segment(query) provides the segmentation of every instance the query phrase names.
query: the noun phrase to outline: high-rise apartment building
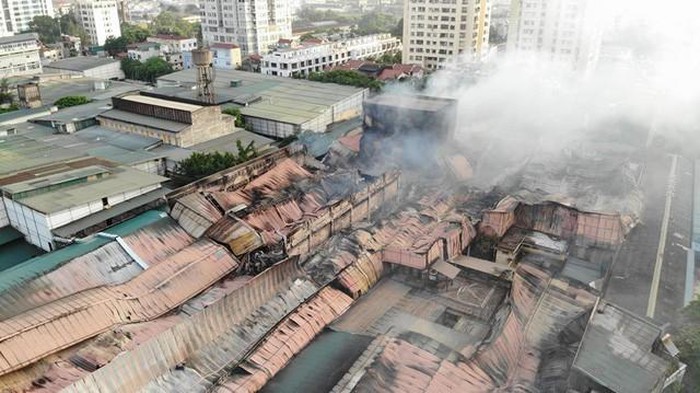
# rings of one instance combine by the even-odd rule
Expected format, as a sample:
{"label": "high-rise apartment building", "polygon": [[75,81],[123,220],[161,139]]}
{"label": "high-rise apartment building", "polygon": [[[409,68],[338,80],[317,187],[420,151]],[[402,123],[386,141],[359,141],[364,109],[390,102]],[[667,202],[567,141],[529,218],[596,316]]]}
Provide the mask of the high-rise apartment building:
{"label": "high-rise apartment building", "polygon": [[90,39],[90,44],[99,46],[103,45],[108,37],[121,37],[119,13],[118,4],[116,0],[78,0],[76,3],[76,12],[80,22]]}
{"label": "high-rise apartment building", "polygon": [[402,62],[420,64],[429,69],[437,69],[442,67],[444,63],[458,56],[467,56],[477,60],[486,54],[488,47],[490,12],[489,0],[406,0],[404,4],[403,57]]}
{"label": "high-rise apartment building", "polygon": [[0,36],[8,36],[22,32],[29,29],[29,24],[35,16],[54,16],[54,9],[52,0],[2,0],[2,12],[0,12]]}
{"label": "high-rise apartment building", "polygon": [[597,5],[601,0],[513,0],[511,4],[511,14],[509,26],[507,49],[511,52],[534,53],[550,60],[568,63],[579,68],[586,68],[595,65],[600,51],[601,34],[599,9]]}
{"label": "high-rise apartment building", "polygon": [[289,1],[285,0],[202,0],[200,4],[203,39],[208,46],[217,43],[235,44],[239,46],[243,55],[255,53],[263,54],[269,52],[270,48],[276,44],[280,38],[292,38],[291,25],[292,21]]}

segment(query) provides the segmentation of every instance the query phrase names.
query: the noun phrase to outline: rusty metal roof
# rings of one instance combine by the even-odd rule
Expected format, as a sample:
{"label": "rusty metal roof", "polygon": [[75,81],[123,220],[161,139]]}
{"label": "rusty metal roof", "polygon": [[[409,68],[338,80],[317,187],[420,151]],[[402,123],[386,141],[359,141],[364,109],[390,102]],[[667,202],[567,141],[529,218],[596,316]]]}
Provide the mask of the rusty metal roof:
{"label": "rusty metal roof", "polygon": [[[121,284],[133,278],[142,272],[143,268],[136,263],[130,254],[116,242],[111,242],[93,251],[72,260],[59,268],[0,294],[0,320],[2,320],[67,296],[96,287]],[[163,219],[124,237],[124,241],[135,254],[150,265],[155,265],[193,242],[193,239],[172,220]]]}
{"label": "rusty metal roof", "polygon": [[176,201],[170,213],[173,218],[193,237],[198,238],[202,236],[208,228],[218,221],[222,217],[222,213],[203,195],[199,193],[191,193],[180,198]]}
{"label": "rusty metal roof", "polygon": [[255,350],[240,366],[247,374],[234,376],[223,381],[217,388],[218,392],[258,391],[265,385],[270,378],[276,374],[297,354],[307,345],[329,324],[346,310],[352,304],[352,299],[338,290],[327,287],[321,290],[312,298],[303,304],[295,311],[284,319],[264,340]]}
{"label": "rusty metal roof", "polygon": [[94,336],[116,324],[148,320],[161,315],[182,303],[209,286],[238,266],[238,262],[222,247],[206,240],[202,240],[186,248],[164,261],[150,268],[127,283],[111,287],[101,287],[81,292],[25,312],[0,323],[0,375],[19,368],[45,356]]}
{"label": "rusty metal roof", "polygon": [[[262,338],[288,314],[317,292],[319,288],[306,278],[304,273],[293,258],[277,264],[238,289],[181,323],[176,325],[130,351],[116,358],[112,362],[70,386],[67,392],[78,392],[87,390],[132,391],[146,388],[161,389],[166,386],[172,386],[172,380],[180,380],[180,388],[190,391],[198,387],[208,387],[208,382],[199,376],[210,377],[217,376],[229,366],[237,364],[259,343]],[[187,368],[195,371],[186,373],[192,377],[182,380],[174,366],[185,361]],[[143,364],[151,365],[144,369]]]}

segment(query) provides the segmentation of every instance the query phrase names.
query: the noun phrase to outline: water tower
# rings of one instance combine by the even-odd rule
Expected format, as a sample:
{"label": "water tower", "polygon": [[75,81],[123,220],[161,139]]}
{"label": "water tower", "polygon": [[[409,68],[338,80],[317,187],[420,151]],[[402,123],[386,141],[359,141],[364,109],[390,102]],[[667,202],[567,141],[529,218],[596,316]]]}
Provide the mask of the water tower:
{"label": "water tower", "polygon": [[214,77],[212,65],[212,54],[207,47],[203,48],[199,48],[192,51],[192,59],[197,71],[197,95],[199,100],[209,103],[214,103],[214,86],[213,88]]}

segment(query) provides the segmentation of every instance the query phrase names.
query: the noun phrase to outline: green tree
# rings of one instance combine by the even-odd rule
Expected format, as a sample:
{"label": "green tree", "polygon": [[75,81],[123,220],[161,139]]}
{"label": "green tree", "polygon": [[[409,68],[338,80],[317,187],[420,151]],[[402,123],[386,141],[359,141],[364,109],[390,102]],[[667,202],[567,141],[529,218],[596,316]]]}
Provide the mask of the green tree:
{"label": "green tree", "polygon": [[83,44],[87,44],[87,35],[82,27],[77,21],[75,16],[72,12],[55,18],[43,15],[34,17],[29,23],[29,30],[37,33],[42,43],[47,44],[52,44],[60,41],[61,34],[65,34],[80,37]]}
{"label": "green tree", "polygon": [[81,45],[85,46],[90,45],[89,36],[79,22],[75,14],[71,10],[71,12],[59,16],[59,21],[61,29],[61,33],[71,36],[79,37],[81,40]]}
{"label": "green tree", "polygon": [[118,54],[127,52],[127,47],[128,43],[126,38],[123,36],[119,37],[111,37],[107,38],[103,47],[106,52],[111,56],[115,56]]}
{"label": "green tree", "polygon": [[120,28],[121,28],[122,37],[126,39],[127,43],[130,44],[144,42],[151,34],[150,30],[141,26],[128,23],[122,23]]}
{"label": "green tree", "polygon": [[38,34],[41,42],[45,44],[49,44],[56,43],[60,37],[61,34],[60,25],[57,20],[49,16],[42,15],[40,16],[35,16],[29,23],[29,30]]}
{"label": "green tree", "polygon": [[197,38],[197,26],[184,20],[180,17],[173,13],[168,11],[163,11],[154,20],[151,26],[152,32],[156,34],[172,34],[190,38]]}
{"label": "green tree", "polygon": [[403,37],[403,30],[404,20],[402,17],[398,22],[396,26],[392,31],[391,34],[396,37],[401,38]]}
{"label": "green tree", "polygon": [[355,32],[360,35],[376,34],[381,33],[390,33],[396,30],[398,22],[396,17],[390,14],[380,13],[369,13],[363,15],[357,23],[357,28]]}
{"label": "green tree", "polygon": [[2,78],[0,81],[0,104],[8,104],[12,105],[14,102],[14,96],[9,84],[8,78]]}
{"label": "green tree", "polygon": [[84,96],[66,96],[61,98],[54,102],[54,105],[60,109],[75,106],[86,104],[92,101],[88,97]]}
{"label": "green tree", "polygon": [[244,147],[239,139],[236,143],[238,155],[228,152],[221,153],[217,151],[208,153],[194,152],[187,159],[183,160],[177,164],[173,178],[174,183],[178,186],[184,185],[231,167],[247,161],[257,156],[253,142]]}
{"label": "green tree", "polygon": [[374,91],[379,91],[383,87],[383,83],[358,72],[345,70],[333,70],[335,71],[323,72],[314,72],[309,75],[308,79],[312,81],[316,81],[324,83],[333,83],[365,88],[369,88]]}
{"label": "green tree", "polygon": [[168,74],[173,72],[173,68],[168,62],[163,59],[159,57],[152,57],[147,60],[143,64],[144,74],[144,79],[140,79],[148,82],[155,83],[158,77]]}
{"label": "green tree", "polygon": [[223,112],[221,113],[229,115],[234,117],[234,122],[235,126],[239,128],[243,128],[245,126],[245,122],[240,111],[240,109],[236,108],[227,108],[221,111]]}
{"label": "green tree", "polygon": [[700,388],[700,299],[696,299],[689,304],[684,310],[679,326],[682,326],[676,334],[674,340],[678,347],[680,352],[679,359],[688,366],[687,372],[683,382],[687,391],[698,391]]}
{"label": "green tree", "polygon": [[379,64],[386,65],[400,64],[402,60],[402,55],[400,51],[395,51],[397,52],[390,53],[386,53],[381,56],[376,60]]}

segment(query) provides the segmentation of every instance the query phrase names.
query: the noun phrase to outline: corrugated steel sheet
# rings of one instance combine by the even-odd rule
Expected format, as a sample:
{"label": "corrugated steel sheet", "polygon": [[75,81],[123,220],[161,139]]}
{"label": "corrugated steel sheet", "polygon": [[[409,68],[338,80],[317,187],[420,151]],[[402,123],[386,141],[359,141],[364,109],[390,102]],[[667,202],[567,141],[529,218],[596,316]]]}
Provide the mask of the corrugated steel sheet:
{"label": "corrugated steel sheet", "polygon": [[[95,250],[112,241],[106,238],[94,237],[85,242],[73,244],[59,250],[36,257],[25,262],[3,271],[0,275],[0,293],[9,292],[24,285],[27,282],[49,272],[74,259]],[[151,210],[140,215],[130,220],[126,221],[106,230],[113,235],[125,236],[145,226],[163,219],[168,216],[161,211]]]}
{"label": "corrugated steel sheet", "polygon": [[149,269],[129,282],[117,286],[96,288],[76,294],[28,311],[0,323],[0,375],[19,368],[50,354],[94,336],[116,324],[149,320],[159,316],[179,305],[220,279],[238,266],[237,262],[224,248],[204,239],[196,243]]}
{"label": "corrugated steel sheet", "polygon": [[537,375],[545,350],[558,345],[558,334],[574,320],[588,314],[595,301],[595,296],[581,289],[569,286],[565,282],[551,279],[547,272],[539,268],[527,264],[521,265],[513,281],[511,306],[501,309],[493,320],[502,322],[493,327],[494,337],[469,359],[454,352],[438,352],[427,338],[409,342],[403,339],[393,338],[387,340],[374,361],[366,371],[354,371],[358,377],[362,375],[353,391],[360,392],[386,391],[393,392],[470,392],[515,391],[527,392],[536,391]]}
{"label": "corrugated steel sheet", "polygon": [[257,232],[246,222],[234,217],[228,215],[212,226],[207,232],[207,236],[220,243],[226,244],[229,248],[236,256],[240,257],[261,247],[264,245],[263,240]]}
{"label": "corrugated steel sheet", "polygon": [[294,260],[287,260],[274,266],[252,280],[246,285],[226,296],[190,318],[115,359],[109,364],[70,386],[66,392],[103,391],[136,391],[145,388],[161,388],[169,385],[173,378],[174,366],[184,362],[194,373],[187,372],[193,377],[179,383],[179,391],[193,391],[209,384],[206,378],[216,379],[228,367],[236,364],[276,325],[289,313],[318,291],[318,287],[310,282]]}
{"label": "corrugated steel sheet", "polygon": [[494,209],[488,210],[483,213],[481,222],[479,224],[479,232],[486,236],[491,236],[501,238],[515,222],[515,211],[519,204],[515,198],[508,196],[501,200]]}
{"label": "corrugated steel sheet", "polygon": [[172,218],[176,220],[190,235],[196,238],[201,237],[208,228],[222,218],[222,213],[203,195],[199,193],[192,193],[178,199],[175,203],[170,213]]}
{"label": "corrugated steel sheet", "polygon": [[275,375],[297,354],[307,345],[329,324],[348,309],[352,302],[352,299],[338,290],[326,287],[315,296],[303,304],[277,326],[246,360],[240,367],[245,370],[248,374],[244,376],[238,376],[230,378],[221,383],[215,391],[220,392],[255,392],[261,389],[267,381]]}
{"label": "corrugated steel sheet", "polygon": [[[31,309],[70,295],[96,287],[121,284],[140,274],[143,270],[122,248],[118,243],[112,242],[77,258],[49,273],[27,282],[23,285],[0,294],[0,321]],[[154,265],[193,242],[193,239],[172,220],[165,219],[137,231],[123,238],[133,251],[150,265]]]}
{"label": "corrugated steel sheet", "polygon": [[383,272],[383,265],[380,253],[366,253],[359,256],[355,262],[349,266],[338,275],[338,281],[355,299],[363,294],[367,293],[379,280]]}
{"label": "corrugated steel sheet", "polygon": [[154,265],[164,260],[193,243],[195,239],[191,236],[173,220],[169,218],[153,224],[134,233],[123,237],[124,242],[143,260],[150,265]]}

